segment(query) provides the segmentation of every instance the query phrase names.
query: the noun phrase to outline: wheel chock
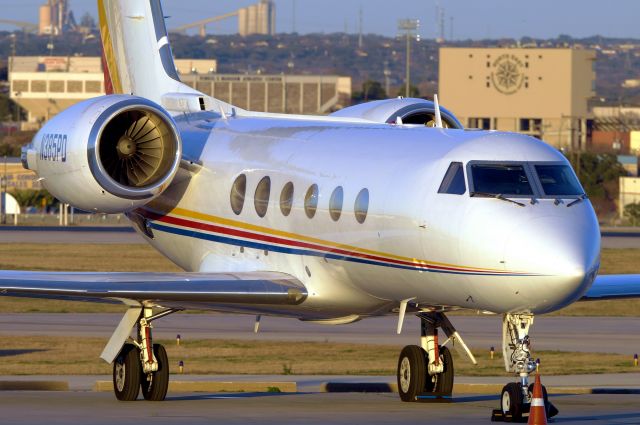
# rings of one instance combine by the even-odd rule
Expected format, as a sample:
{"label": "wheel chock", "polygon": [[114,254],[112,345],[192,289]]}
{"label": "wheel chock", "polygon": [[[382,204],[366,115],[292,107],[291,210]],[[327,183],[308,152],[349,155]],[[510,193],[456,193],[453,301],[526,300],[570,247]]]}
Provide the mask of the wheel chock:
{"label": "wheel chock", "polygon": [[493,409],[492,412],[491,418],[491,422],[505,422],[507,421],[501,409]]}
{"label": "wheel chock", "polygon": [[493,409],[492,412],[491,418],[491,422],[507,422],[511,423],[515,422],[526,423],[528,419],[528,414],[524,414],[521,420],[517,421],[510,415],[508,414],[504,414],[501,409]]}

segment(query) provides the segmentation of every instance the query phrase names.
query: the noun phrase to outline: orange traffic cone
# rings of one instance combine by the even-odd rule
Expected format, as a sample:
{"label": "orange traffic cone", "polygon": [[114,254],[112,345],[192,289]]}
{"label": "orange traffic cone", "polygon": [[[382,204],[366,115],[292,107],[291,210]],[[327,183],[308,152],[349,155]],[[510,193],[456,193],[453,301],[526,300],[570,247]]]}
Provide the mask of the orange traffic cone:
{"label": "orange traffic cone", "polygon": [[544,402],[543,395],[542,387],[540,379],[540,374],[536,372],[535,384],[534,382],[533,393],[530,408],[528,423],[530,425],[547,425],[546,411]]}

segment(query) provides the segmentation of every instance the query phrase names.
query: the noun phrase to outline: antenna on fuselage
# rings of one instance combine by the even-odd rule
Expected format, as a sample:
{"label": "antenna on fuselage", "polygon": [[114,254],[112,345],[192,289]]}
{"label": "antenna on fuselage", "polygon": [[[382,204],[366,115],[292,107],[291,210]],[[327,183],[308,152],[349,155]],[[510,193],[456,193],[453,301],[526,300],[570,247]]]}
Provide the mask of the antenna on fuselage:
{"label": "antenna on fuselage", "polygon": [[438,99],[438,95],[434,93],[434,98],[435,118],[436,123],[435,127],[438,128],[443,128],[442,120],[441,115]]}

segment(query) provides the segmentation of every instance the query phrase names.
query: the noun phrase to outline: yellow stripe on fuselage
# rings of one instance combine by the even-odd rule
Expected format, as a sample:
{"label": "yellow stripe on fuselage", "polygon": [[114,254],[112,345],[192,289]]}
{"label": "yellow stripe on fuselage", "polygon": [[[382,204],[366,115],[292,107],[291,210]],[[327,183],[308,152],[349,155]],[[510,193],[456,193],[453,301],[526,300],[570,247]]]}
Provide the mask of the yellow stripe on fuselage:
{"label": "yellow stripe on fuselage", "polygon": [[365,249],[349,245],[341,244],[312,237],[255,225],[189,210],[177,207],[170,207],[166,205],[161,205],[158,201],[154,201],[149,206],[160,211],[164,214],[170,214],[185,217],[202,221],[266,234],[301,241],[322,245],[344,250],[402,261],[410,262],[417,265],[424,266],[436,266],[456,268],[463,268],[476,271],[495,272],[503,273],[506,271],[498,269],[476,268],[470,268],[452,264],[428,261]]}
{"label": "yellow stripe on fuselage", "polygon": [[106,14],[106,10],[104,0],[98,0],[98,9],[101,37],[107,69],[113,88],[114,94],[122,94],[123,91],[114,50]]}

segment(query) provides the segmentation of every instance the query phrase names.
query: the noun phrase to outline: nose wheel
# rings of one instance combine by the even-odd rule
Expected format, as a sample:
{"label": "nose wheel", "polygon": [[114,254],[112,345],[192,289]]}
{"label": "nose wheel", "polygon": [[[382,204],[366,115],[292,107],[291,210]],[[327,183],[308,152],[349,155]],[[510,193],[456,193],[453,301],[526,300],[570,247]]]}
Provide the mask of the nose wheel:
{"label": "nose wheel", "polygon": [[508,383],[503,389],[501,395],[501,409],[503,418],[508,418],[512,421],[516,422],[520,421],[525,410],[528,410],[523,395],[522,387],[520,383]]}

